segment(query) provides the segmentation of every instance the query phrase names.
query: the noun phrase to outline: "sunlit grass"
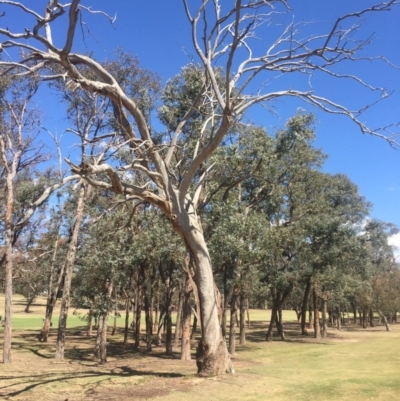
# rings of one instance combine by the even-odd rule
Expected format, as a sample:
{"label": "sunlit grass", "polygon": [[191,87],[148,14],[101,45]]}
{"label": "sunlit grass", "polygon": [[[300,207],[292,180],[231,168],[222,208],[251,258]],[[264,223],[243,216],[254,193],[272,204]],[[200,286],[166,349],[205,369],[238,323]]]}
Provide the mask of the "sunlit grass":
{"label": "sunlit grass", "polygon": [[[13,352],[15,364],[4,369],[4,365],[0,364],[0,372],[4,372],[4,387],[0,387],[0,397],[4,395],[10,400],[60,399],[59,394],[66,395],[75,400],[92,399],[86,394],[100,394],[105,390],[116,399],[125,400],[135,399],[137,392],[145,399],[157,397],[165,401],[239,400],[244,401],[349,401],[395,401],[400,400],[400,325],[392,325],[392,332],[386,332],[383,326],[365,330],[353,325],[343,327],[342,331],[330,329],[328,339],[317,342],[311,337],[299,336],[299,328],[294,311],[283,311],[289,341],[283,342],[277,339],[270,343],[264,341],[270,310],[250,310],[251,329],[247,329],[248,335],[246,346],[239,346],[233,358],[236,374],[215,378],[205,379],[196,377],[194,362],[182,362],[177,359],[179,349],[175,350],[175,358],[164,358],[164,346],[154,348],[153,354],[147,354],[142,346],[142,352],[133,353],[131,333],[127,347],[122,346],[122,330],[110,338],[109,363],[99,365],[92,361],[94,338],[87,338],[84,334],[85,322],[70,310],[68,326],[80,329],[71,331],[67,339],[65,363],[54,363],[54,357],[56,331],[54,326],[50,342],[45,344],[37,341],[32,330],[40,329],[44,310],[44,298],[32,306],[32,313],[23,313],[24,306],[22,299],[16,296],[14,306],[14,347]],[[123,312],[118,320],[118,327],[124,326]],[[4,307],[3,300],[0,296],[0,308]]]}

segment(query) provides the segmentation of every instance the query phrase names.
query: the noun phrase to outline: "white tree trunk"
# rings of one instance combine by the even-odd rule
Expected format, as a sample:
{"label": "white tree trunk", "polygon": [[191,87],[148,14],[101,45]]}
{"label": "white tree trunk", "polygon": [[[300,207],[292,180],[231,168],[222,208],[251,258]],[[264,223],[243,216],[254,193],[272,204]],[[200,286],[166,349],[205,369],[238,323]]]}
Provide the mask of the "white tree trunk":
{"label": "white tree trunk", "polygon": [[196,269],[195,279],[199,296],[202,337],[198,346],[196,356],[198,372],[203,375],[219,375],[225,373],[233,373],[233,368],[222,333],[218,315],[218,301],[209,252],[204,237],[202,228],[198,218],[195,212],[191,206],[184,205],[176,198],[176,202],[172,202],[174,206],[179,205],[173,209],[174,214],[171,217],[172,223],[176,231],[182,236],[191,255],[194,261]]}

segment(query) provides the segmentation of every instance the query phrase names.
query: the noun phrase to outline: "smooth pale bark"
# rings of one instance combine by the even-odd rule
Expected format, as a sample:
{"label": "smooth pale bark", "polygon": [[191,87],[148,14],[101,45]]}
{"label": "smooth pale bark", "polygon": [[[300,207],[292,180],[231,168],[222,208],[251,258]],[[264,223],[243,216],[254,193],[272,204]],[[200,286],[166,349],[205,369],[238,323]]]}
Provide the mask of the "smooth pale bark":
{"label": "smooth pale bark", "polygon": [[79,232],[83,216],[86,196],[88,196],[90,192],[90,186],[87,190],[82,182],[80,187],[74,224],[65,262],[65,272],[63,292],[61,303],[56,348],[55,359],[60,360],[64,359],[65,341],[68,312],[70,304],[70,293],[74,262],[76,257],[78,237]]}
{"label": "smooth pale bark", "polygon": [[337,325],[337,329],[340,330],[341,330],[341,312],[340,307],[339,305],[336,309],[337,315],[337,322],[336,320]]}
{"label": "smooth pale bark", "polygon": [[219,310],[217,293],[215,285],[209,252],[204,238],[203,231],[195,210],[193,210],[191,201],[184,202],[179,196],[179,192],[172,188],[170,188],[174,198],[172,202],[173,211],[171,219],[175,231],[182,236],[194,263],[196,271],[195,278],[200,307],[200,318],[202,337],[197,348],[196,359],[199,374],[204,375],[219,375],[225,373],[233,373],[233,367],[223,338],[218,315]]}
{"label": "smooth pale bark", "polygon": [[11,351],[12,337],[12,306],[13,284],[13,231],[12,224],[14,196],[14,185],[13,181],[16,175],[17,167],[21,154],[21,150],[17,150],[13,155],[13,160],[10,167],[6,158],[6,147],[3,138],[1,138],[0,148],[4,161],[3,167],[6,173],[6,186],[7,192],[4,234],[5,244],[5,307],[3,351],[3,364],[10,364],[12,361]]}
{"label": "smooth pale bark", "polygon": [[390,331],[390,327],[386,317],[385,314],[383,314],[378,308],[378,313],[382,319],[384,323],[386,330],[386,331]]}

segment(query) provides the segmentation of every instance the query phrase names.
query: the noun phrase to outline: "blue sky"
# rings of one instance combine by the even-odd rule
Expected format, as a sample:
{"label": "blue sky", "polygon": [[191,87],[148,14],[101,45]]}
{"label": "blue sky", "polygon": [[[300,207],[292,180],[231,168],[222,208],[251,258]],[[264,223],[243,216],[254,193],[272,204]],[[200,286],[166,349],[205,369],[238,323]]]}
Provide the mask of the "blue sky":
{"label": "blue sky", "polygon": [[[97,58],[112,58],[115,47],[122,47],[140,58],[142,66],[158,73],[164,82],[170,77],[178,73],[180,68],[196,57],[191,44],[189,26],[180,0],[132,0],[128,1],[84,0],[83,5],[93,4],[93,9],[101,9],[117,17],[113,28],[102,16],[82,16],[90,31],[86,31],[84,43],[81,34],[77,34],[75,50],[94,51]],[[256,122],[264,125],[271,133],[283,127],[286,120],[301,107],[316,114],[317,147],[321,147],[329,156],[325,166],[326,172],[347,174],[359,187],[361,194],[374,204],[372,212],[373,217],[400,225],[400,151],[393,149],[382,140],[362,134],[356,125],[344,117],[329,115],[298,101],[281,99],[273,105],[277,115],[272,115],[259,107],[252,110],[248,116]],[[372,127],[400,121],[400,71],[380,61],[343,64],[341,72],[349,71],[358,75],[369,83],[395,91],[393,95],[369,110],[362,119]],[[377,2],[368,0],[358,1],[324,1],[296,0],[288,3],[293,7],[292,13],[278,16],[276,21],[283,24],[293,20],[297,22],[304,21],[313,22],[302,28],[304,36],[324,32],[339,15],[364,8]],[[374,56],[383,55],[400,67],[400,6],[396,6],[392,11],[377,13],[364,20],[358,19],[354,22],[363,22],[363,27],[357,36],[368,37],[374,33],[374,39],[363,54]],[[319,92],[347,105],[357,107],[373,100],[369,91],[347,82],[317,77],[312,86]],[[261,52],[277,35],[281,26],[263,28],[252,44],[255,50]],[[26,21],[18,11],[7,9],[7,14],[0,23],[3,27],[5,20],[10,29],[22,23],[31,26],[35,23]],[[56,44],[61,46],[64,35],[64,24],[60,23],[53,32]],[[54,100],[43,98],[39,101],[46,112],[55,115]],[[289,77],[279,84],[294,88],[305,84],[294,77]],[[39,11],[45,8],[46,0],[37,0],[25,2]],[[54,120],[47,120],[47,127],[60,133],[62,124]],[[230,4],[234,0],[221,0],[222,5]],[[190,4],[197,5],[200,1],[189,0]]]}

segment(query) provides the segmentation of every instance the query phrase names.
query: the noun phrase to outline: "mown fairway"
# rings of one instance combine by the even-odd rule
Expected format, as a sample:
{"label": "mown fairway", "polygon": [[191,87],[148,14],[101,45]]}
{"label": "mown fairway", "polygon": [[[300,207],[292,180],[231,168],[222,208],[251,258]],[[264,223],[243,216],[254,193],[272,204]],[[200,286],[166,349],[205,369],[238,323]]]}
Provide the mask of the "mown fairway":
{"label": "mown fairway", "polygon": [[[288,341],[265,342],[264,338],[268,316],[267,311],[251,311],[252,327],[248,333],[246,347],[239,347],[233,359],[237,373],[233,375],[206,379],[196,376],[195,362],[180,362],[177,348],[175,358],[165,358],[163,347],[155,347],[152,354],[132,351],[132,341],[126,347],[121,344],[121,332],[109,339],[109,363],[101,365],[91,360],[94,338],[86,338],[82,320],[71,314],[65,362],[56,362],[53,358],[55,347],[55,328],[48,344],[37,342],[37,335],[43,313],[43,305],[32,306],[32,314],[24,314],[21,299],[17,297],[15,302],[13,364],[8,366],[0,364],[0,398],[8,400],[66,400],[139,400],[152,399],[181,401],[186,400],[267,400],[271,401],[340,400],[364,401],[369,400],[400,401],[400,324],[394,325],[389,333],[381,326],[364,330],[352,325],[346,326],[340,331],[332,330],[328,339],[316,344],[312,338],[304,338],[298,335],[299,329],[292,312],[286,312]],[[0,299],[0,309],[4,300]],[[123,325],[121,317],[119,327]]]}

